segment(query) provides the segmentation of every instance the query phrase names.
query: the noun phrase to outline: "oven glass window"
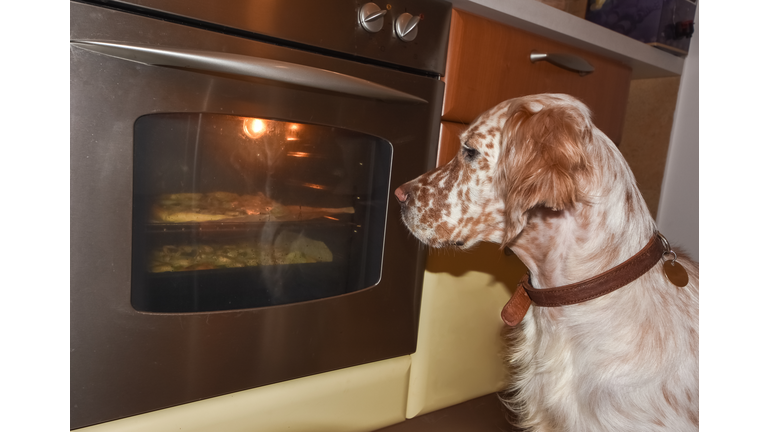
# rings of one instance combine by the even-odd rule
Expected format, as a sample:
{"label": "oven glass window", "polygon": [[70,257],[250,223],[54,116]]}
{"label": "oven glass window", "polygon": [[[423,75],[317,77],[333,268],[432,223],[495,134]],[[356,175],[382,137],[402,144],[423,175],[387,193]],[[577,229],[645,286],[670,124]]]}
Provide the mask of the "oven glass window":
{"label": "oven glass window", "polygon": [[134,123],[134,177],[132,283],[132,304],[136,310],[151,312],[196,312],[261,307],[307,301],[340,295],[371,287],[380,280],[392,151],[391,144],[382,138],[340,128],[275,120],[200,113],[146,114]]}

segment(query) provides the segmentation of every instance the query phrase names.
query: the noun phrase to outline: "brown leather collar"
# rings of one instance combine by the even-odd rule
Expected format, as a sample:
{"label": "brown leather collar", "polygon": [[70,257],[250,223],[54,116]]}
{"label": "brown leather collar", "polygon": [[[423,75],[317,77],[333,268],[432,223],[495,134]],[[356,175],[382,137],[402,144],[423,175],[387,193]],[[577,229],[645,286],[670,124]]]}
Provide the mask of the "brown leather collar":
{"label": "brown leather collar", "polygon": [[502,318],[507,325],[515,326],[521,322],[532,302],[538,306],[553,307],[576,304],[602,296],[618,289],[637,279],[651,269],[663,256],[669,249],[665,239],[659,233],[655,233],[651,240],[642,250],[626,261],[611,269],[587,280],[573,284],[554,288],[536,289],[530,285],[530,274],[526,273],[520,281],[514,294],[502,311]]}

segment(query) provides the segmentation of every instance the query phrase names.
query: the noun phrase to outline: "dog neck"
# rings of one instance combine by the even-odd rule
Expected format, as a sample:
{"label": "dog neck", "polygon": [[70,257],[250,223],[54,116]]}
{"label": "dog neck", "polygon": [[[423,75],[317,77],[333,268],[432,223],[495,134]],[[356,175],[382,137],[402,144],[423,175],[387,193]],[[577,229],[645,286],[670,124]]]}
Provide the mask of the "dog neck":
{"label": "dog neck", "polygon": [[602,192],[601,198],[589,203],[578,203],[566,209],[557,211],[542,206],[529,210],[527,224],[511,246],[513,251],[529,269],[531,276],[531,285],[535,288],[547,288],[577,283],[601,273],[625,261],[643,248],[656,230],[655,224],[632,178],[627,187]]}

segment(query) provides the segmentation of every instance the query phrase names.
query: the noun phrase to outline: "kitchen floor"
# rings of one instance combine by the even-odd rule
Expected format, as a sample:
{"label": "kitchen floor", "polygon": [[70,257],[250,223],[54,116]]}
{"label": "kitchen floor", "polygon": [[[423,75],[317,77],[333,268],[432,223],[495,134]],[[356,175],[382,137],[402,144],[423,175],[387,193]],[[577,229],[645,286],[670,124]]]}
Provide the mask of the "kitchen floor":
{"label": "kitchen floor", "polygon": [[507,412],[499,400],[497,394],[493,393],[456,405],[416,417],[394,425],[374,431],[375,432],[507,432],[519,432],[520,430],[510,425],[507,419]]}

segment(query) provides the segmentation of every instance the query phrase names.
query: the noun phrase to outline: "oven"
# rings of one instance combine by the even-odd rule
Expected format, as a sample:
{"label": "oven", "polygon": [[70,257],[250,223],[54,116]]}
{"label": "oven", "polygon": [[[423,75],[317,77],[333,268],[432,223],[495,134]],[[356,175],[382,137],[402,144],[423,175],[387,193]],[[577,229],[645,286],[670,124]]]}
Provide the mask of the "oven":
{"label": "oven", "polygon": [[444,70],[451,5],[438,0],[402,0],[376,4],[351,0],[318,1],[236,0],[225,3],[181,0],[71,2],[70,72],[71,128],[70,225],[71,429],[268,384],[408,354],[415,351],[425,252],[399,221],[399,210],[390,189],[434,167],[444,84],[438,79]]}

